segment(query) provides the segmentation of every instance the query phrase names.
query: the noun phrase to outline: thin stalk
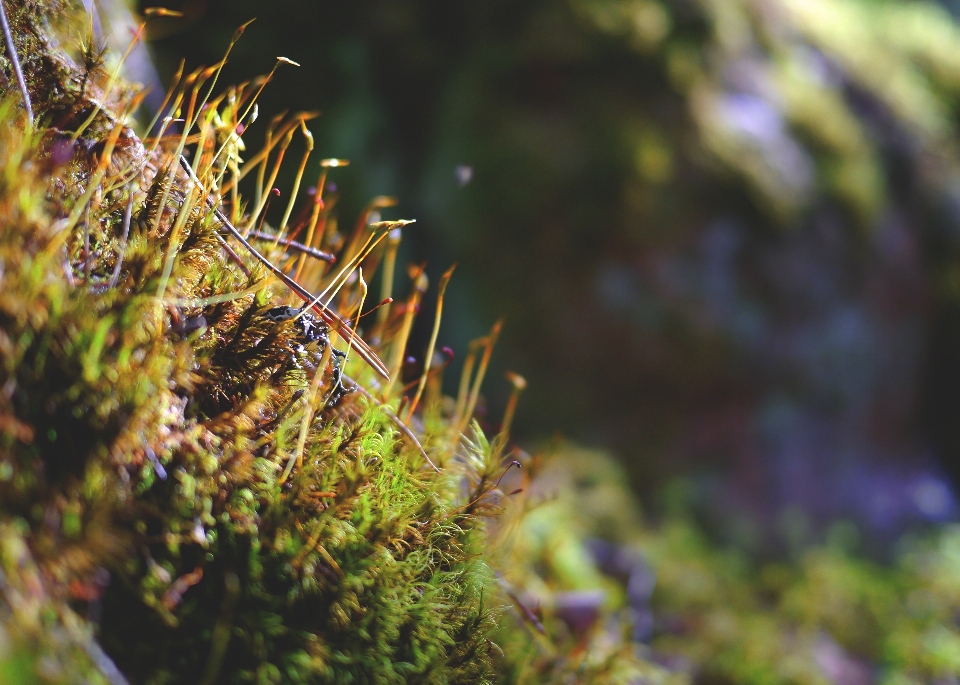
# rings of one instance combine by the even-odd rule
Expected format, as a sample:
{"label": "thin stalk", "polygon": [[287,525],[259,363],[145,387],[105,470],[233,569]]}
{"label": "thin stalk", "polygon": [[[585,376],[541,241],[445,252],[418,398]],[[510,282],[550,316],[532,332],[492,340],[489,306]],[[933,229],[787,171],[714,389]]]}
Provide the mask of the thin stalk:
{"label": "thin stalk", "polygon": [[[244,31],[255,19],[250,19],[239,27],[234,33],[223,57],[219,62],[216,69],[206,95],[203,100],[204,104],[210,97],[215,87],[223,68],[227,62],[228,57],[234,46]],[[190,125],[196,124],[196,118]],[[197,117],[200,116],[198,111]]]}
{"label": "thin stalk", "polygon": [[278,131],[275,127],[288,112],[283,112],[274,117],[267,129],[264,144],[253,157],[245,161],[235,181],[231,180],[224,187],[224,192],[231,189],[233,184],[238,183],[254,170],[258,170],[257,179],[257,184],[254,189],[254,196],[253,205],[258,204],[263,187],[266,169],[265,165],[270,153],[288,131],[298,125],[298,120],[284,124]]}
{"label": "thin stalk", "polygon": [[[324,170],[318,183],[316,195],[314,201],[306,237],[304,245],[310,249],[316,249],[311,246],[321,211],[324,205],[322,198],[322,193],[323,183],[326,177],[326,170]],[[303,268],[306,262],[306,254],[302,254],[297,263],[294,276],[295,280],[300,280]]]}
{"label": "thin stalk", "polygon": [[463,412],[465,411],[470,384],[476,359],[477,352],[484,343],[485,338],[481,338],[470,341],[468,351],[461,374],[455,406],[454,414],[451,425],[458,428],[461,423]]}
{"label": "thin stalk", "polygon": [[307,162],[314,148],[314,140],[312,134],[307,128],[302,118],[300,124],[301,129],[306,141],[306,149],[297,172],[294,183],[288,203],[277,232],[278,238],[287,227],[290,216],[297,198],[300,186]]}
{"label": "thin stalk", "polygon": [[317,297],[318,302],[329,293],[329,298],[323,307],[328,307],[339,290],[345,284],[352,273],[363,260],[387,234],[394,225],[405,225],[413,222],[409,220],[401,220],[392,222],[381,222],[372,226],[374,230],[361,251],[357,256],[342,267],[340,272],[336,275],[330,283]]}
{"label": "thin stalk", "polygon": [[[281,143],[279,152],[266,187],[272,188],[280,169],[287,149],[291,143],[295,128],[289,131]],[[267,199],[262,196],[260,201],[251,214],[248,225],[248,233],[256,225],[256,221],[263,210]]]}
{"label": "thin stalk", "polygon": [[437,306],[434,324],[426,354],[423,372],[417,389],[408,411],[406,422],[409,423],[420,400],[427,382],[440,325],[442,314],[445,291],[455,269],[456,263],[442,275],[438,285],[438,295]]}
{"label": "thin stalk", "polygon": [[[392,297],[392,293],[395,271],[396,258],[401,238],[401,229],[397,228],[391,230],[388,235],[381,286],[381,302]],[[378,335],[381,335],[389,315],[391,305],[387,304],[378,312],[376,324]]]}
{"label": "thin stalk", "polygon": [[295,451],[289,457],[285,468],[277,484],[282,485],[290,475],[295,465],[298,469],[302,467],[302,459],[305,448],[306,442],[315,412],[314,405],[318,393],[319,387],[323,380],[323,374],[331,358],[332,345],[328,343],[323,352],[320,363],[315,370],[305,402],[306,406],[304,416],[301,422],[297,445]]}
{"label": "thin stalk", "polygon": [[[270,74],[264,81],[262,85],[249,104],[237,121],[243,122],[252,111],[253,113],[250,121],[251,125],[256,118],[256,102],[259,96],[266,84],[271,78],[277,67],[281,63],[287,63],[296,66],[300,66],[295,62],[283,57],[277,57],[278,60]],[[214,160],[218,159],[231,141],[227,140],[221,146],[214,157]],[[316,117],[316,113],[305,113],[301,119],[308,119]]]}
{"label": "thin stalk", "polygon": [[361,241],[365,229],[369,226],[368,222],[372,213],[380,209],[395,206],[398,202],[395,197],[379,196],[373,199],[367,206],[358,218],[343,254],[345,259],[349,258],[356,250]]}
{"label": "thin stalk", "polygon": [[382,396],[385,400],[389,398],[394,384],[399,377],[407,344],[418,305],[428,286],[428,282],[421,266],[413,275],[413,291],[407,301],[401,328],[391,344],[392,359],[390,369],[390,378],[383,390]]}
{"label": "thin stalk", "polygon": [[[334,204],[327,206],[323,199],[323,193],[326,185],[329,169],[342,167],[350,165],[348,160],[333,158],[328,158],[320,160],[321,175],[318,181],[315,199],[315,204],[312,212],[306,240],[307,245],[317,247],[323,246],[328,215]],[[306,263],[302,258],[297,266],[296,272],[298,276],[303,272]],[[308,277],[313,275],[315,269],[311,268],[307,270]],[[345,252],[341,256],[349,260]],[[321,228],[318,236],[317,231],[318,226]]]}
{"label": "thin stalk", "polygon": [[503,436],[504,442],[508,438],[517,407],[519,396],[526,387],[527,383],[525,378],[509,370],[505,376],[512,386],[512,391],[506,407],[501,425],[500,436]]}
{"label": "thin stalk", "polygon": [[[152,158],[164,139],[167,131],[171,124],[177,121],[183,121],[178,119],[172,114],[163,118],[160,129],[155,137],[151,139],[150,147],[146,151],[146,158]],[[184,97],[185,91],[178,91],[169,109],[172,113],[178,111],[182,104]]]}
{"label": "thin stalk", "polygon": [[162,102],[145,130],[149,134],[160,119],[167,105],[173,96],[179,82],[182,77],[185,66],[185,60],[181,59],[179,66],[172,78],[170,87],[168,89]]}
{"label": "thin stalk", "polygon": [[123,230],[121,240],[121,245],[114,270],[108,283],[108,288],[112,288],[116,286],[118,281],[123,261],[128,238],[132,214],[133,196],[132,191],[128,198],[123,217]]}
{"label": "thin stalk", "polygon": [[180,234],[190,215],[196,202],[203,201],[197,197],[197,188],[192,186],[179,210],[173,226],[167,236],[168,242],[167,251],[161,276],[156,295],[157,299],[163,299],[172,271],[174,262],[178,253],[178,245]]}
{"label": "thin stalk", "polygon": [[[259,206],[262,199],[265,188],[265,176],[270,152],[271,154],[274,145],[273,138],[275,130],[287,113],[284,111],[274,117],[268,126],[265,136],[265,144],[260,153],[247,163],[241,172],[239,178],[241,181],[247,168],[257,168],[257,174],[254,192],[254,199],[253,206]],[[258,165],[255,167],[251,166],[254,164]]]}
{"label": "thin stalk", "polygon": [[90,207],[88,203],[85,212],[84,235],[84,275],[85,283],[89,286],[91,264],[90,255]]}
{"label": "thin stalk", "polygon": [[[258,231],[253,233],[250,237],[258,240],[274,242],[274,244],[279,244],[301,252],[304,258],[308,256],[327,263],[335,263],[336,258],[333,254],[316,249],[303,244],[291,239],[283,238],[278,235]],[[295,280],[299,280],[294,276]]]}
{"label": "thin stalk", "polygon": [[[175,177],[175,173],[173,169],[174,162],[171,162],[171,168],[167,178],[164,181],[164,185],[160,203],[149,232],[154,235],[159,229],[163,214]],[[176,157],[182,157],[182,153],[185,146],[185,141],[190,128],[185,127],[180,137],[176,151]],[[198,93],[198,89],[195,87],[192,92],[188,106],[188,119],[192,117],[193,109],[195,105]],[[187,84],[193,83],[197,76],[197,71],[187,76]],[[180,110],[183,94],[179,94],[177,100],[176,110]]]}
{"label": "thin stalk", "polygon": [[[239,168],[239,152],[242,145],[242,135],[245,131],[247,126],[252,125],[256,118],[257,111],[255,109],[248,124],[244,124],[241,120],[235,119],[234,131],[229,135],[237,137],[237,154],[231,156],[228,163],[231,179],[229,183],[230,203],[232,216],[231,217],[234,222],[239,221],[242,216],[242,210],[240,204],[239,191],[238,186],[240,169]],[[239,104],[242,99],[242,87],[239,94],[236,97],[235,107],[239,107]]]}
{"label": "thin stalk", "polygon": [[7,17],[2,1],[0,1],[0,25],[2,25],[4,40],[7,46],[8,55],[12,64],[23,100],[24,107],[31,127],[33,126],[34,115],[28,89],[23,75]]}
{"label": "thin stalk", "polygon": [[[157,291],[157,298],[163,298],[176,254],[179,232],[192,208],[196,188],[191,187],[190,191],[182,204],[172,227],[167,236],[168,244],[164,261],[164,265]],[[185,118],[187,123],[180,137],[174,159],[179,159],[193,178],[197,179],[195,171],[186,161],[183,156],[183,152],[190,129],[194,120],[194,111],[202,80],[198,79],[197,84],[193,87],[187,113]],[[152,232],[158,231],[167,199],[176,174],[172,170],[166,181],[158,211],[153,223]],[[203,184],[198,181],[197,185],[203,189]]]}
{"label": "thin stalk", "polygon": [[[252,246],[222,212],[219,208],[214,207],[215,216],[229,233],[243,245],[245,249],[295,294],[303,300],[310,303],[309,307],[330,327],[337,331],[345,328],[352,338],[354,334],[340,317],[328,308],[319,304],[319,298],[315,299],[309,292],[275,265]],[[389,380],[389,372],[387,368],[379,358],[359,336],[355,343],[358,353],[364,361],[385,379]],[[202,189],[202,184],[185,160],[181,155],[180,160],[181,165],[188,173],[195,184]],[[397,222],[384,222],[388,224]]]}
{"label": "thin stalk", "polygon": [[[360,299],[357,314],[357,318],[353,328],[354,332],[359,324],[359,320],[368,291],[367,284],[363,278],[362,267],[358,267],[358,277],[360,292]],[[345,365],[349,357],[353,341],[358,336],[354,335],[351,335],[347,345],[347,349],[344,357],[343,364]]]}
{"label": "thin stalk", "polygon": [[284,63],[299,67],[300,65],[296,62],[285,57],[278,56],[271,70],[260,86],[260,87],[248,105],[240,119],[244,120],[256,104],[257,100],[263,91],[267,84],[271,81],[274,74],[281,63]]}
{"label": "thin stalk", "polygon": [[232,293],[228,293],[202,298],[168,298],[163,301],[183,307],[206,307],[215,304],[239,300],[262,291],[269,285],[269,281],[262,281],[242,291]]}
{"label": "thin stalk", "polygon": [[479,395],[481,385],[484,377],[495,345],[503,323],[503,319],[499,319],[494,325],[486,339],[484,345],[484,352],[474,380],[469,399],[459,427],[458,432],[462,433],[466,427],[473,415]]}

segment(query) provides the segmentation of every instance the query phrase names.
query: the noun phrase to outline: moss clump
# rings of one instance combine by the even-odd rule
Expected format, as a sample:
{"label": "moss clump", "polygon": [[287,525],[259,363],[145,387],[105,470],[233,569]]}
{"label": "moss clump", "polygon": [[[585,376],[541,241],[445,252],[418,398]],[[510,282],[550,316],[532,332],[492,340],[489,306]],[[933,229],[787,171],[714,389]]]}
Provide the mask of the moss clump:
{"label": "moss clump", "polygon": [[[357,328],[369,280],[381,262],[392,275],[403,222],[370,223],[364,215],[352,233],[340,234],[324,182],[335,162],[326,160],[312,198],[297,205],[295,188],[279,227],[261,221],[278,157],[298,130],[313,147],[305,113],[270,123],[266,149],[244,164],[242,133],[253,121],[252,104],[264,80],[215,91],[219,67],[182,76],[167,98],[181,129],[165,118],[158,138],[142,140],[126,125],[138,99],[89,60],[79,69],[56,40],[52,18],[71,24],[68,6],[11,1],[7,7],[36,115],[27,121],[16,89],[2,93],[0,139],[0,679],[5,683],[455,683],[665,680],[670,674],[639,656],[628,632],[565,629],[559,617],[541,625],[493,563],[523,575],[538,557],[505,558],[512,518],[491,529],[504,497],[504,473],[529,459],[508,446],[509,415],[492,443],[473,420],[480,384],[500,325],[472,347],[457,399],[440,397],[441,362],[429,348],[420,378],[402,387],[400,375],[411,325],[428,282],[415,268],[409,295]],[[243,177],[258,179],[249,205],[236,190]],[[383,294],[391,295],[392,278],[383,277]]]}
{"label": "moss clump", "polygon": [[[33,126],[22,117],[17,90],[6,93],[0,137],[0,445],[0,614],[3,669],[24,681],[179,683],[180,682],[486,682],[492,678],[490,572],[481,557],[484,521],[477,515],[500,455],[489,449],[464,455],[458,434],[441,418],[424,421],[442,427],[424,439],[443,472],[432,469],[414,434],[393,413],[402,394],[379,388],[372,369],[354,359],[363,343],[331,311],[357,312],[363,280],[313,263],[303,266],[277,242],[261,246],[267,257],[317,293],[335,282],[340,295],[296,317],[285,314],[290,292],[228,232],[227,221],[248,229],[255,219],[236,194],[220,199],[224,186],[239,178],[239,109],[250,102],[255,89],[234,88],[201,104],[200,87],[214,71],[191,74],[172,95],[188,125],[145,146],[123,122],[136,103],[103,73],[82,73],[56,45],[44,13],[29,3],[9,4],[36,114]],[[403,310],[382,318],[378,337],[402,351]],[[349,263],[368,236],[381,237],[385,227],[360,225],[358,244],[347,241],[341,261]],[[292,231],[328,221],[318,197]],[[319,230],[313,246],[327,250],[342,237]],[[356,260],[369,274],[383,249]],[[440,414],[440,404],[431,396],[421,414]],[[192,169],[181,159],[192,151]],[[288,129],[305,126],[299,116]]]}

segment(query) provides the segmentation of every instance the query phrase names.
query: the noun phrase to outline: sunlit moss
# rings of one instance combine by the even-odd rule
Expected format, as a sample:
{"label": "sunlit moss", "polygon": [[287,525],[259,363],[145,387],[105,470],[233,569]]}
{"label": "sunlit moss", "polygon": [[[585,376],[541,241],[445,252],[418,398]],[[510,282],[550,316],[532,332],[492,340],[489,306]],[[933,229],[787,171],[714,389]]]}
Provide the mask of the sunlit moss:
{"label": "sunlit moss", "polygon": [[[192,181],[180,162],[175,138],[146,149],[121,120],[130,100],[101,73],[82,75],[50,44],[32,42],[50,28],[25,5],[11,18],[24,37],[17,45],[27,65],[38,134],[23,119],[17,90],[6,93],[2,139],[0,333],[2,365],[0,507],[4,547],[0,624],[4,625],[3,669],[26,680],[108,682],[114,664],[131,682],[486,682],[492,678],[490,633],[498,605],[488,593],[491,575],[481,556],[484,520],[462,511],[463,497],[482,498],[488,493],[461,490],[463,481],[497,466],[486,453],[472,467],[456,468],[457,434],[431,441],[434,457],[450,466],[437,474],[376,400],[348,387],[331,346],[356,350],[359,343],[303,333],[306,325],[269,316],[288,295],[256,261],[231,262],[222,247],[224,226],[213,210],[217,201]],[[215,105],[198,118],[199,156],[216,149],[220,129],[238,112]],[[362,363],[351,360],[344,370],[367,385],[375,381]],[[90,126],[95,97],[106,101],[103,127]],[[53,81],[63,85],[57,104],[42,96]],[[211,185],[231,166],[213,164],[206,173]],[[282,248],[260,248],[282,264]]]}

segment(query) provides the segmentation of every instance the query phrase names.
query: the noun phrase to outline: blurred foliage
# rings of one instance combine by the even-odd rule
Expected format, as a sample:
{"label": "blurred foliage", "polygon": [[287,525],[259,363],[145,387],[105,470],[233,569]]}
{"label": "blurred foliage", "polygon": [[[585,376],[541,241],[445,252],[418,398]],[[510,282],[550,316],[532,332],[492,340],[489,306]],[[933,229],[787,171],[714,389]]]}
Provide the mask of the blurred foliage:
{"label": "blurred foliage", "polygon": [[761,562],[734,548],[723,548],[708,540],[699,526],[683,512],[675,512],[656,524],[643,523],[625,485],[623,469],[601,452],[565,445],[543,468],[523,502],[514,502],[512,513],[527,511],[508,536],[511,561],[504,574],[528,607],[535,607],[549,633],[557,632],[588,654],[601,654],[623,634],[633,635],[636,653],[691,676],[694,682],[760,684],[789,683],[850,685],[949,682],[960,676],[960,628],[960,528],[954,525],[902,538],[888,563],[871,560],[856,549],[856,529],[850,522],[836,524],[821,544],[798,547],[789,562]]}
{"label": "blurred foliage", "polygon": [[[678,6],[670,14],[660,2],[587,1],[577,6],[602,31],[625,38],[639,51],[662,50],[663,66],[673,87],[684,96],[704,150],[741,177],[763,208],[786,222],[816,201],[833,198],[864,224],[871,225],[894,193],[883,166],[884,115],[913,148],[912,155],[931,156],[922,181],[936,185],[956,174],[956,127],[952,113],[960,84],[960,62],[955,58],[960,32],[945,9],[929,3],[779,2],[762,7],[750,2],[696,2],[702,31],[698,45],[683,38],[689,12]],[[638,172],[651,182],[666,181],[675,151],[664,145],[656,147],[656,129],[635,146]],[[669,31],[676,17],[677,31]]]}

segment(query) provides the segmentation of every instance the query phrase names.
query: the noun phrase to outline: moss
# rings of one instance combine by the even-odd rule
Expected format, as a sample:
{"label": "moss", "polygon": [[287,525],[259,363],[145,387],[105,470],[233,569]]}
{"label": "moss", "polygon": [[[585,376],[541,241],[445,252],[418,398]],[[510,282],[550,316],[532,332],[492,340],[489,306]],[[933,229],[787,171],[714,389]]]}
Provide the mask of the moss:
{"label": "moss", "polygon": [[[116,125],[129,103],[122,98],[84,125],[91,102],[104,97],[105,75],[94,75],[78,90],[79,74],[50,37],[47,17],[28,3],[10,6],[38,123],[36,135],[24,125],[17,91],[6,94],[0,155],[0,263],[0,387],[0,514],[6,547],[2,593],[7,638],[1,667],[26,679],[111,682],[111,659],[130,682],[485,682],[492,678],[489,635],[497,606],[487,597],[492,577],[481,556],[484,522],[460,510],[465,497],[484,495],[461,489],[474,472],[456,463],[457,438],[447,429],[432,441],[434,458],[449,465],[435,473],[381,403],[360,390],[344,392],[339,348],[356,348],[360,341],[340,340],[319,317],[308,324],[276,319],[274,307],[288,303],[288,292],[254,259],[232,260],[222,246],[226,229],[213,210],[219,201],[196,186],[166,143],[148,152],[130,130]],[[345,369],[372,389],[372,375],[356,360]],[[291,269],[297,262],[267,245],[268,258]],[[197,123],[201,136],[218,136],[206,114]],[[64,666],[54,675],[44,670],[48,652]],[[90,643],[107,650],[102,663],[88,655]],[[37,599],[25,609],[16,598],[35,590]],[[317,289],[333,278],[312,268]]]}
{"label": "moss", "polygon": [[[164,683],[479,683],[518,679],[508,644],[526,645],[524,619],[504,610],[510,601],[493,571],[489,521],[500,512],[500,481],[512,458],[506,431],[490,443],[470,415],[497,330],[477,344],[479,376],[465,379],[458,400],[439,398],[439,373],[429,376],[419,413],[401,411],[416,391],[387,381],[377,351],[398,371],[426,280],[415,272],[410,296],[353,333],[334,312],[353,317],[362,308],[368,280],[382,261],[393,262],[401,222],[359,226],[351,236],[337,233],[332,197],[308,199],[293,216],[287,241],[261,239],[262,260],[239,236],[275,230],[259,222],[269,153],[241,168],[242,132],[257,84],[213,91],[214,69],[185,76],[169,95],[185,130],[143,143],[125,123],[137,99],[89,60],[81,70],[57,39],[57,28],[78,23],[75,6],[13,1],[7,7],[36,117],[27,123],[19,91],[3,92],[0,146],[0,667],[5,682]],[[344,271],[299,253],[287,251],[293,237],[315,250],[338,252]],[[271,122],[273,140],[301,131],[309,139],[305,115]],[[249,205],[235,191],[241,175],[260,166],[258,187]],[[332,291],[322,305],[298,310],[295,296]],[[644,664],[622,648],[630,668]],[[370,351],[359,333],[381,342]]]}
{"label": "moss", "polygon": [[[251,237],[266,187],[260,182],[249,204],[233,191],[242,169],[255,179],[268,165],[242,167],[237,133],[256,84],[216,91],[204,110],[197,106],[213,71],[191,74],[172,95],[192,137],[173,134],[145,144],[123,123],[133,103],[127,90],[109,88],[107,75],[75,66],[50,33],[71,17],[60,4],[8,3],[38,120],[28,126],[17,91],[2,94],[0,136],[0,683],[111,683],[684,683],[689,677],[722,682],[812,684],[872,670],[885,682],[922,682],[957,677],[958,533],[947,529],[931,540],[907,542],[896,566],[885,567],[826,545],[803,554],[794,565],[756,566],[711,544],[681,515],[656,528],[644,525],[616,467],[601,453],[568,449],[551,466],[512,447],[506,430],[490,441],[471,417],[480,380],[467,376],[457,399],[439,397],[439,373],[430,377],[418,412],[407,411],[416,387],[383,381],[377,353],[397,372],[406,352],[406,335],[427,284],[414,272],[409,294],[353,336],[332,312],[355,318],[366,290],[360,275],[308,260],[271,237],[258,243],[270,267],[237,242],[230,220]],[[338,253],[344,265],[397,223],[338,233],[331,195],[301,202],[287,230],[316,249]],[[293,276],[306,293],[338,289],[328,308],[290,317],[296,301],[273,267]],[[356,262],[366,277],[396,256],[396,234]],[[473,346],[466,368],[485,368],[499,326]],[[304,117],[271,123],[275,141],[306,127]],[[363,338],[381,342],[367,352]]]}

